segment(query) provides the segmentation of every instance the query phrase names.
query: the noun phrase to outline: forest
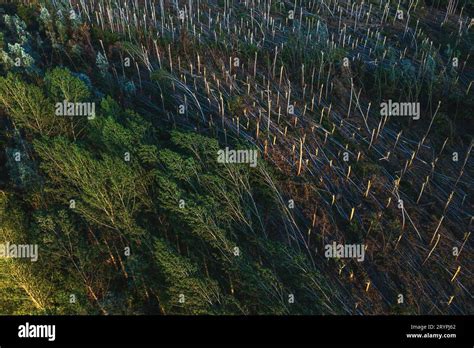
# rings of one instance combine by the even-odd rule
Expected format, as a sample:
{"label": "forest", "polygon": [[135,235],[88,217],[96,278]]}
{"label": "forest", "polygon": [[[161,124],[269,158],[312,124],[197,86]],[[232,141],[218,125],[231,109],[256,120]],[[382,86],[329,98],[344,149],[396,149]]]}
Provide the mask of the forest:
{"label": "forest", "polygon": [[[474,68],[473,64],[474,4],[469,0],[44,0],[0,1],[0,247],[6,246],[0,256],[0,315],[366,315],[473,314],[473,307],[473,157]],[[358,258],[326,256],[325,248],[334,245],[363,247]],[[7,254],[11,246],[23,247],[16,257]],[[37,248],[37,258],[24,256]]]}

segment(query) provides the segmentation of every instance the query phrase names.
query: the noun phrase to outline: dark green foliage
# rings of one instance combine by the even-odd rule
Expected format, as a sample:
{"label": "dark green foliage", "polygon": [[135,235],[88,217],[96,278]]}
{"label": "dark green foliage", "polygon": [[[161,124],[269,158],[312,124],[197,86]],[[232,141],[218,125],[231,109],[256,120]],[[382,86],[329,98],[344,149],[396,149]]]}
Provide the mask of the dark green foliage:
{"label": "dark green foliage", "polygon": [[87,100],[90,96],[88,88],[84,82],[78,78],[73,76],[69,70],[65,68],[56,68],[46,73],[45,80],[47,87],[53,100],[59,101],[66,100],[72,102],[79,102]]}

